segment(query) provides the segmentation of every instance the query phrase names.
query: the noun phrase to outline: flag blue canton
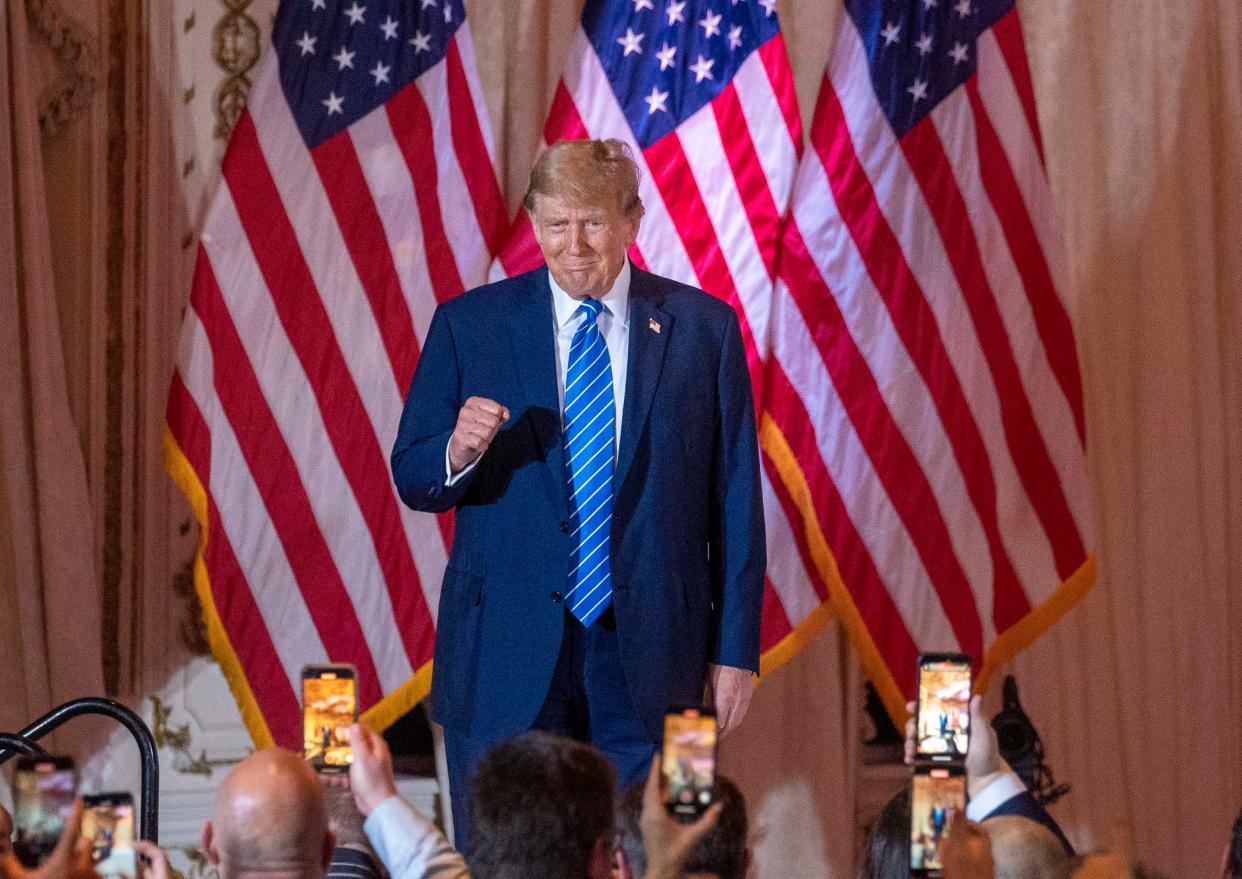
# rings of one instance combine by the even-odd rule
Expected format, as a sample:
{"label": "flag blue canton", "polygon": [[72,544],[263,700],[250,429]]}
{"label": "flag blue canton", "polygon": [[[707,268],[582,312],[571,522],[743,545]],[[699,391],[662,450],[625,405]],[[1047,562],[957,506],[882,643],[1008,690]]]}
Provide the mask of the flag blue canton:
{"label": "flag blue canton", "polygon": [[364,117],[445,57],[448,42],[464,20],[465,12],[462,0],[282,0],[274,25],[273,44],[278,60],[282,87],[307,147],[312,148]]}
{"label": "flag blue canton", "polygon": [[973,74],[976,68],[976,45],[979,36],[1013,6],[1015,0],[847,0],[846,7],[866,47],[872,83],[879,102],[898,137],[902,136],[926,116],[941,101]]}
{"label": "flag blue canton", "polygon": [[644,149],[660,139],[716,97],[727,86],[745,59],[779,31],[774,0],[587,0],[582,16],[582,26],[593,46],[640,148]]}

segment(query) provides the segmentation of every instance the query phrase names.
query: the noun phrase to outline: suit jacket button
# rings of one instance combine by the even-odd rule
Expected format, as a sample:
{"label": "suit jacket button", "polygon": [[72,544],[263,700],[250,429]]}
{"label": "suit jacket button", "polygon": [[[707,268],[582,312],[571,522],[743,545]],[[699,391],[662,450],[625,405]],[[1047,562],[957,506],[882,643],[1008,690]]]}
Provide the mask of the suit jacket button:
{"label": "suit jacket button", "polygon": [[559,528],[562,533],[568,533],[570,529],[570,525],[568,521],[560,521]]}
{"label": "suit jacket button", "polygon": [[553,603],[560,603],[563,597],[560,591],[553,591],[550,596]]}

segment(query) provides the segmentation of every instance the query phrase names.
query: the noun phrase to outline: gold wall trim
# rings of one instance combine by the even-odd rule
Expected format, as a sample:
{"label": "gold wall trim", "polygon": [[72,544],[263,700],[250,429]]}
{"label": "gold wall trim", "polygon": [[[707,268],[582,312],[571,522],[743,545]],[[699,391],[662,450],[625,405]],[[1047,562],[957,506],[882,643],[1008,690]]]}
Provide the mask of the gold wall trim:
{"label": "gold wall trim", "polygon": [[56,0],[26,0],[25,4],[34,32],[44,39],[58,62],[60,79],[40,97],[38,120],[41,132],[45,137],[54,135],[79,112],[87,106],[97,86],[98,76],[98,64],[90,45],[90,39],[83,30],[66,16]]}
{"label": "gold wall trim", "polygon": [[257,63],[260,55],[262,37],[258,25],[247,12],[252,0],[222,0],[226,10],[213,29],[213,58],[227,75],[215,91],[214,106],[216,117],[214,136],[222,142],[227,142],[240,115],[246,104],[252,84],[248,74]]}

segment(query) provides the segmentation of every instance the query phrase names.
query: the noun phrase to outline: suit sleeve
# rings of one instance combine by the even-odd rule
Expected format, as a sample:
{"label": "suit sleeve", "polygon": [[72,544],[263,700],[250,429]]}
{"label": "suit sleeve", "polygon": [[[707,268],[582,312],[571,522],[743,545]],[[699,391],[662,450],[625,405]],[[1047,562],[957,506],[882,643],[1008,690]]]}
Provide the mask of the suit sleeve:
{"label": "suit sleeve", "polygon": [[757,432],[750,379],[736,315],[730,315],[724,336],[717,377],[718,418],[713,461],[713,493],[710,514],[710,556],[713,581],[713,630],[709,650],[709,662],[758,672],[760,617],[766,561],[765,534],[760,483]]}
{"label": "suit sleeve", "polygon": [[966,809],[966,816],[971,820],[981,822],[996,816],[1017,816],[1042,824],[1054,835],[1068,854],[1074,854],[1073,848],[1054,818],[1028,791],[1020,778],[1014,773],[1010,772],[991,782],[971,800]]}
{"label": "suit sleeve", "polygon": [[441,305],[435,312],[404,406],[391,458],[393,478],[399,494],[405,504],[415,510],[427,512],[441,512],[453,508],[465,493],[477,468],[461,473],[451,486],[447,485],[446,451],[462,402],[460,398],[460,368],[450,322]]}

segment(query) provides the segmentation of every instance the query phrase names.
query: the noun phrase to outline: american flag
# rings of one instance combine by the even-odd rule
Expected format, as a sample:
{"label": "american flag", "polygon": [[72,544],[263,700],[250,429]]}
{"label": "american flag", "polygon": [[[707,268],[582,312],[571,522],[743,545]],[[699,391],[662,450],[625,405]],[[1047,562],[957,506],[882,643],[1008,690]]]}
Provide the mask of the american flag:
{"label": "american flag", "polygon": [[[793,79],[773,0],[588,0],[544,129],[544,143],[577,138],[618,138],[632,145],[640,170],[645,213],[631,257],[639,267],[697,286],[732,304],[738,313],[758,407],[767,368],[770,309],[784,217],[788,209],[803,138]],[[799,550],[805,539],[790,524],[797,508],[765,455],[762,482],[769,557],[760,637],[764,671],[781,664],[826,618],[827,586],[804,563]],[[493,276],[513,275],[541,264],[528,217],[520,215],[493,271]]]}
{"label": "american flag", "polygon": [[212,642],[257,745],[300,743],[300,670],[305,663],[350,662],[358,668],[360,705],[382,727],[413,705],[428,689],[439,591],[452,522],[408,511],[397,498],[387,460],[419,351],[436,304],[484,281],[507,216],[492,162],[494,151],[462,0],[284,0],[276,18],[271,42],[224,159],[222,184],[206,219],[168,407],[165,446],[171,472],[190,499],[203,533],[195,575]]}
{"label": "american flag", "polygon": [[962,650],[982,663],[979,685],[1086,591],[1094,578],[1082,394],[1073,330],[1058,278],[1061,246],[1043,162],[1034,98],[1017,11],[1012,0],[847,0],[843,24],[833,47],[795,189],[771,321],[773,369],[767,372],[765,444],[800,503],[812,558],[832,590],[832,600],[892,716],[900,718],[913,691],[916,656],[920,650]]}

